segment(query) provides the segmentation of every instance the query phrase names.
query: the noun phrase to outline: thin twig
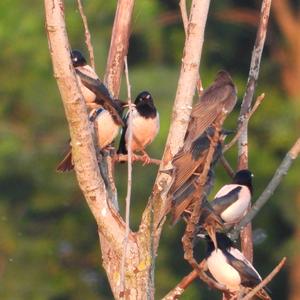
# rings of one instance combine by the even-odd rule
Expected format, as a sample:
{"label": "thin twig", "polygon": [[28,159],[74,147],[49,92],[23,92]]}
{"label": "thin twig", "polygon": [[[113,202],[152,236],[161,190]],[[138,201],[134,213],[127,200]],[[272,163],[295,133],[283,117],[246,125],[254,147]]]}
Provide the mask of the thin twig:
{"label": "thin twig", "polygon": [[256,101],[250,112],[246,113],[245,117],[242,122],[240,126],[239,125],[238,130],[236,134],[232,140],[227,144],[225,145],[223,149],[223,153],[224,153],[232,147],[237,141],[241,135],[243,131],[249,120],[255,112],[264,99],[265,95],[263,92],[261,95],[257,97]]}
{"label": "thin twig", "polygon": [[195,269],[192,271],[181,280],[176,286],[176,287],[171,290],[162,300],[169,300],[178,299],[183,293],[190,284],[197,278],[198,278],[198,273]]}
{"label": "thin twig", "polygon": [[282,162],[276,171],[272,179],[264,191],[257,200],[251,209],[241,221],[234,228],[230,233],[230,236],[234,239],[236,239],[239,231],[249,223],[256,215],[266,203],[268,201],[283,178],[283,176],[287,174],[288,170],[292,164],[294,160],[298,157],[300,150],[300,138],[299,138],[294,144],[288,153],[287,153]]}
{"label": "thin twig", "polygon": [[186,5],[186,0],[180,0],[179,3],[179,5],[181,13],[182,20],[185,33],[186,37],[187,36],[188,30],[188,15]]}
{"label": "thin twig", "polygon": [[[117,162],[124,162],[128,161],[128,155],[120,154],[118,154],[114,156],[114,160]],[[161,161],[162,160],[151,158],[150,157],[149,164],[151,164],[160,165]],[[133,162],[135,161],[139,161],[144,162],[144,160],[143,156],[134,154],[134,158]]]}
{"label": "thin twig", "polygon": [[228,175],[232,178],[234,177],[235,173],[233,169],[230,165],[229,163],[224,156],[225,155],[221,155],[220,160],[221,163]]}
{"label": "thin twig", "polygon": [[[271,0],[263,0],[261,8],[260,19],[256,39],[252,53],[251,61],[247,85],[243,100],[241,107],[239,119],[238,123],[239,127],[242,125],[246,115],[250,108],[254,93],[259,73],[261,57],[263,51],[267,28],[268,23],[271,4]],[[238,140],[238,170],[244,169],[248,169],[248,135],[247,122]],[[253,251],[252,234],[251,223],[247,227],[242,230],[241,235],[241,245],[242,251],[246,258],[252,263],[253,257]]]}
{"label": "thin twig", "polygon": [[286,261],[286,257],[284,257],[268,276],[263,280],[253,289],[244,297],[240,300],[249,300],[254,296],[255,296],[257,292],[258,292],[264,287],[277,275],[284,265]]}
{"label": "thin twig", "polygon": [[[124,57],[125,69],[125,73],[127,86],[128,100],[129,113],[128,118],[128,125],[127,129],[129,134],[128,137],[128,142],[127,146],[128,150],[128,180],[127,185],[126,206],[125,221],[126,225],[124,241],[124,247],[121,265],[121,283],[123,287],[123,291],[125,291],[125,265],[128,239],[130,228],[130,202],[131,198],[132,176],[132,115],[131,88],[129,80],[128,68],[127,61],[127,56]],[[122,294],[125,295],[125,293]]]}
{"label": "thin twig", "polygon": [[88,26],[88,22],[86,17],[84,13],[83,7],[81,1],[82,0],[77,0],[79,10],[81,17],[83,21],[85,32],[85,42],[87,46],[89,53],[91,66],[95,69],[95,65],[94,52],[91,41],[91,37],[90,32]]}

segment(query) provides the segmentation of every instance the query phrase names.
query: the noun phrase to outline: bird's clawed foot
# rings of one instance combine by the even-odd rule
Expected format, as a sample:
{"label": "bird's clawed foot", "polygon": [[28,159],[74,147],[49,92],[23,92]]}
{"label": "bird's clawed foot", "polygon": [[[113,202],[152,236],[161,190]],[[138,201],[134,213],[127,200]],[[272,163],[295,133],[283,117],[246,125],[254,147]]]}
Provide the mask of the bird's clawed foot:
{"label": "bird's clawed foot", "polygon": [[148,154],[144,151],[142,151],[143,155],[142,154],[143,166],[147,165],[151,163],[151,159]]}

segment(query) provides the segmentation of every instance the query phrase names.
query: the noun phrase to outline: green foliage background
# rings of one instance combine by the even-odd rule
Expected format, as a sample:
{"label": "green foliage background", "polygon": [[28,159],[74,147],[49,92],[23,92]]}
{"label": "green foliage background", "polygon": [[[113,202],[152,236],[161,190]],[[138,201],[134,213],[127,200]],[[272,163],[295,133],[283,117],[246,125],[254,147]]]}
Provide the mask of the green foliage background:
{"label": "green foliage background", "polygon": [[[0,4],[0,41],[1,47],[0,100],[0,300],[43,299],[55,300],[82,299],[113,299],[101,263],[96,225],[78,188],[74,174],[57,174],[54,170],[68,139],[68,132],[60,97],[53,75],[46,39],[42,1],[2,0]],[[160,111],[161,129],[159,136],[149,148],[151,156],[159,158],[162,153],[170,120],[172,104],[175,95],[180,66],[184,36],[176,1],[162,1],[138,0],[136,4],[133,20],[129,57],[130,77],[133,96],[142,90],[150,90]],[[261,193],[287,151],[299,133],[299,107],[280,90],[279,77],[280,71],[269,55],[270,45],[267,38],[257,92],[266,92],[266,100],[251,121],[249,130],[250,166],[255,175],[255,199]],[[255,245],[255,264],[262,275],[266,275],[284,254],[291,258],[299,250],[299,246],[293,239],[294,227],[299,226],[295,198],[299,182],[299,160],[292,168],[269,203],[255,220],[254,225],[258,237],[265,234],[266,238]],[[219,68],[227,69],[232,75],[239,89],[239,105],[245,88],[253,43],[255,39],[255,29],[244,25],[223,23],[215,17],[217,12],[226,7],[233,7],[237,1],[212,1],[207,25],[201,69],[204,86],[208,86]],[[160,298],[191,270],[183,258],[181,243],[182,224],[172,228],[166,223],[158,255],[156,274],[156,299]],[[83,1],[89,21],[96,57],[97,72],[101,77],[104,73],[116,1]],[[156,174],[156,166],[142,167],[137,163],[134,167],[131,223],[133,228],[137,228]],[[86,52],[82,24],[75,1],[67,0],[65,9],[69,36],[72,47]],[[291,266],[287,266],[270,285],[275,299],[288,299],[288,273]],[[210,291],[200,281],[195,281],[181,299],[219,299],[218,294]],[[121,207],[125,199],[126,166],[117,166],[116,177]],[[222,168],[218,166],[215,190],[229,180]],[[235,128],[239,108],[238,104],[236,110],[226,122],[226,127]],[[232,149],[227,155],[232,165],[236,166],[237,156],[236,149]],[[164,17],[168,12],[178,16],[173,23],[166,22]],[[243,5],[258,8],[260,1],[245,1]],[[127,94],[123,86],[122,97]]]}

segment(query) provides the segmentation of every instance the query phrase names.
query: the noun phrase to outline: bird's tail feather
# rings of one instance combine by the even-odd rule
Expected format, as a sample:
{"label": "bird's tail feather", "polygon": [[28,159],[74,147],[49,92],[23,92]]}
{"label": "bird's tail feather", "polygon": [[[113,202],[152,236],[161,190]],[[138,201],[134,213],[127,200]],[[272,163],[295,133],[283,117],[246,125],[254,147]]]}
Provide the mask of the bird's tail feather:
{"label": "bird's tail feather", "polygon": [[65,157],[63,159],[57,166],[56,171],[59,172],[65,172],[70,171],[74,169],[74,166],[72,156],[72,152],[73,151],[69,150]]}

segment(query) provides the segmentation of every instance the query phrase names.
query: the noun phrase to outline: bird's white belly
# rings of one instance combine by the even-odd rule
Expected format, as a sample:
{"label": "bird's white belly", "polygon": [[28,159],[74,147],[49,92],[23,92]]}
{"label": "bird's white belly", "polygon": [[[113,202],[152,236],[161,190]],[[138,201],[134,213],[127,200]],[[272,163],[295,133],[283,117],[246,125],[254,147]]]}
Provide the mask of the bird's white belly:
{"label": "bird's white belly", "polygon": [[[153,141],[159,130],[159,118],[158,113],[156,117],[157,118],[150,118],[146,119],[138,115],[133,114],[132,129],[133,134],[132,145],[132,151],[140,151],[142,150],[149,144]],[[126,147],[127,147],[129,135],[129,129],[128,131],[127,129],[125,138],[126,140]]]}
{"label": "bird's white belly", "polygon": [[231,185],[226,185],[222,188],[220,190],[215,197],[220,197],[226,194],[235,188],[240,186],[242,188],[241,189],[239,193],[239,198],[231,205],[221,213],[221,217],[225,222],[230,223],[239,221],[246,213],[248,207],[251,200],[251,196],[250,192],[248,188],[244,186],[236,184],[229,184]]}
{"label": "bird's white belly", "polygon": [[225,256],[220,249],[214,250],[207,259],[207,265],[210,272],[216,280],[217,281],[222,284],[226,286],[230,291],[235,291],[239,290],[239,289],[241,282],[240,276],[237,270],[234,269],[231,265],[227,263],[227,260]]}
{"label": "bird's white belly", "polygon": [[111,144],[118,134],[119,130],[119,126],[116,125],[113,120],[109,112],[105,110],[103,110],[97,117],[95,121],[97,132],[98,145],[101,150],[110,144]]}

